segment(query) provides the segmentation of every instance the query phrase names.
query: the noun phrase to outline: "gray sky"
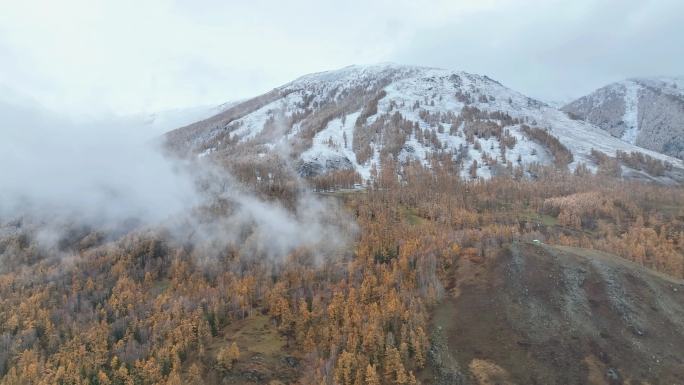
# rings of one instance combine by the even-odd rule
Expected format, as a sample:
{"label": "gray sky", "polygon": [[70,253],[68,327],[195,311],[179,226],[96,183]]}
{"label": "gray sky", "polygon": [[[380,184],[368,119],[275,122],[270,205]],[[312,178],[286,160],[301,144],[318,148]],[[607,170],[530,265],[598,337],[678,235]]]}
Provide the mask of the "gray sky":
{"label": "gray sky", "polygon": [[303,74],[357,64],[385,61],[447,68],[485,74],[528,95],[547,100],[569,100],[610,82],[631,76],[680,75],[684,72],[684,2],[680,0],[576,0],[572,1],[544,0],[359,1],[314,1],[138,0],[33,0],[9,1],[0,2],[0,100],[31,100],[47,108],[73,115],[110,113],[127,114],[220,103],[259,94]]}

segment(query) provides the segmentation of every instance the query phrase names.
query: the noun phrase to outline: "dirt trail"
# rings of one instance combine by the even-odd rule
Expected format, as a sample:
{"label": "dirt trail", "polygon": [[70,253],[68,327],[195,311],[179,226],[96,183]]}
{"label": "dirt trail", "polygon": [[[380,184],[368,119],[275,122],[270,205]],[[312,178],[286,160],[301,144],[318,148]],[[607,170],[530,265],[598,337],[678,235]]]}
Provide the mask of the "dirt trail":
{"label": "dirt trail", "polygon": [[507,248],[495,259],[488,261],[462,261],[458,270],[456,295],[434,309],[433,326],[445,336],[450,355],[454,357],[468,384],[684,384],[684,281],[673,279],[607,254],[585,249],[516,243]]}

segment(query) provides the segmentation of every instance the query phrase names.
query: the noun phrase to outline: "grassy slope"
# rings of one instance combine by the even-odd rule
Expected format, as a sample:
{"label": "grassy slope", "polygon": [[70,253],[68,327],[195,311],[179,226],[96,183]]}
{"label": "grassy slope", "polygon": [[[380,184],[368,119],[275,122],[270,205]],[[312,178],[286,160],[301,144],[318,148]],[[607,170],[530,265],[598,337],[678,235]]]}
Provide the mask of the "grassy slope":
{"label": "grassy slope", "polygon": [[[684,281],[671,278],[606,253],[583,249],[522,243],[515,244],[495,259],[476,264],[463,260],[458,269],[460,285],[458,296],[446,298],[443,303],[435,308],[432,321],[433,330],[440,329],[445,336],[450,354],[456,358],[460,370],[471,384],[537,383],[552,384],[588,384],[639,383],[684,383],[684,375]],[[427,380],[435,373],[423,374],[426,383],[434,383]]]}

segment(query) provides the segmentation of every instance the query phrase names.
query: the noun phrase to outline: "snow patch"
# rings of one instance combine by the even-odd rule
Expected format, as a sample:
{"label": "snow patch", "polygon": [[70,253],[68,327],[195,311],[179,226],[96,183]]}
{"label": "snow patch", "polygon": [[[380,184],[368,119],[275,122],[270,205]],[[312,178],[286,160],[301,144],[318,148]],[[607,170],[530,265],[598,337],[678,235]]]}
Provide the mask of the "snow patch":
{"label": "snow patch", "polygon": [[625,124],[625,130],[621,138],[623,140],[631,144],[635,145],[638,133],[638,95],[640,88],[638,84],[632,81],[628,81],[624,83],[625,89],[625,94],[624,98],[625,106],[625,112],[623,117],[623,121]]}
{"label": "snow patch", "polygon": [[344,118],[337,118],[330,121],[325,128],[316,134],[313,139],[312,147],[306,151],[301,155],[301,159],[306,162],[315,162],[325,167],[327,160],[344,159],[349,160],[356,170],[365,180],[370,178],[371,161],[364,164],[358,163],[354,152],[352,146],[354,134],[354,126],[357,119],[361,112],[359,111],[346,115]]}

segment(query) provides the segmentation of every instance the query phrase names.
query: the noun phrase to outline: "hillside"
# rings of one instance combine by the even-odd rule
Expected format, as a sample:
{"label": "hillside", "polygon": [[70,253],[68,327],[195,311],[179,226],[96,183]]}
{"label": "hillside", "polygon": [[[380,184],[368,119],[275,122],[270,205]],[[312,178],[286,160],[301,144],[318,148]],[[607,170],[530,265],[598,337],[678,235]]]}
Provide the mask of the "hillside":
{"label": "hillside", "polygon": [[684,159],[684,79],[661,77],[659,78],[636,78],[610,84],[597,90],[566,105],[562,109],[577,118],[594,124],[607,131],[612,135],[629,143],[681,159]]}
{"label": "hillside", "polygon": [[435,356],[451,356],[458,363],[450,368],[441,367],[432,369],[446,377],[448,372],[469,384],[566,384],[681,383],[684,379],[684,367],[680,349],[684,342],[684,281],[668,277],[638,266],[610,254],[579,248],[516,243],[507,247],[494,259],[484,262],[474,262],[466,259],[459,261],[457,294],[436,308],[433,324],[442,343],[435,344]]}
{"label": "hillside", "polygon": [[[294,198],[289,190],[268,184],[269,199],[257,202],[258,190],[245,197],[226,195],[195,209],[187,218],[141,227],[127,221],[121,229],[39,221],[3,218],[0,228],[0,384],[203,385],[236,384],[369,385],[458,384],[457,378],[475,384],[511,383],[578,384],[645,380],[649,383],[681,383],[683,278],[684,274],[684,191],[681,187],[641,183],[588,174],[576,175],[540,167],[538,179],[506,176],[464,181],[447,167],[424,168],[416,163],[405,166],[405,183],[398,183],[394,169],[388,170],[366,189],[312,194],[299,185]],[[528,245],[536,239],[554,247]],[[441,338],[436,326],[442,326],[447,339]]]}
{"label": "hillside", "polygon": [[[381,65],[309,75],[259,97],[220,108],[219,114],[168,134],[168,149],[193,161],[159,159],[168,171],[97,131],[93,133],[106,148],[81,146],[72,179],[65,171],[44,172],[49,164],[68,157],[62,152],[37,151],[46,133],[32,135],[32,151],[45,159],[28,180],[46,183],[36,191],[55,199],[33,211],[28,203],[44,201],[23,194],[10,211],[0,210],[0,385],[90,384],[95,385],[368,385],[681,383],[683,349],[684,187],[673,183],[681,171],[679,161],[632,146],[587,123],[574,121],[559,111],[518,94],[485,77],[434,69]],[[64,137],[85,144],[83,130]],[[31,193],[18,173],[18,191]],[[157,154],[154,148],[142,147],[142,155]],[[71,189],[58,195],[57,181]]]}
{"label": "hillside", "polygon": [[600,166],[593,149],[613,158],[618,151],[643,154],[650,161],[662,163],[664,171],[650,172],[643,167],[623,163],[623,174],[627,176],[668,181],[682,179],[682,161],[618,140],[592,124],[571,119],[565,113],[510,89],[488,77],[461,72],[431,68],[383,64],[370,66],[351,66],[338,70],[307,75],[255,98],[244,101],[210,118],[173,131],[167,135],[168,145],[177,152],[237,161],[257,162],[275,155],[285,155],[295,161],[298,174],[310,177],[341,170],[353,170],[365,181],[388,158],[404,163],[412,160],[427,165],[436,160],[454,162],[463,177],[488,177],[504,173],[514,173],[517,167],[529,174],[529,166],[536,164],[551,165],[572,170],[582,163],[594,171]]}

